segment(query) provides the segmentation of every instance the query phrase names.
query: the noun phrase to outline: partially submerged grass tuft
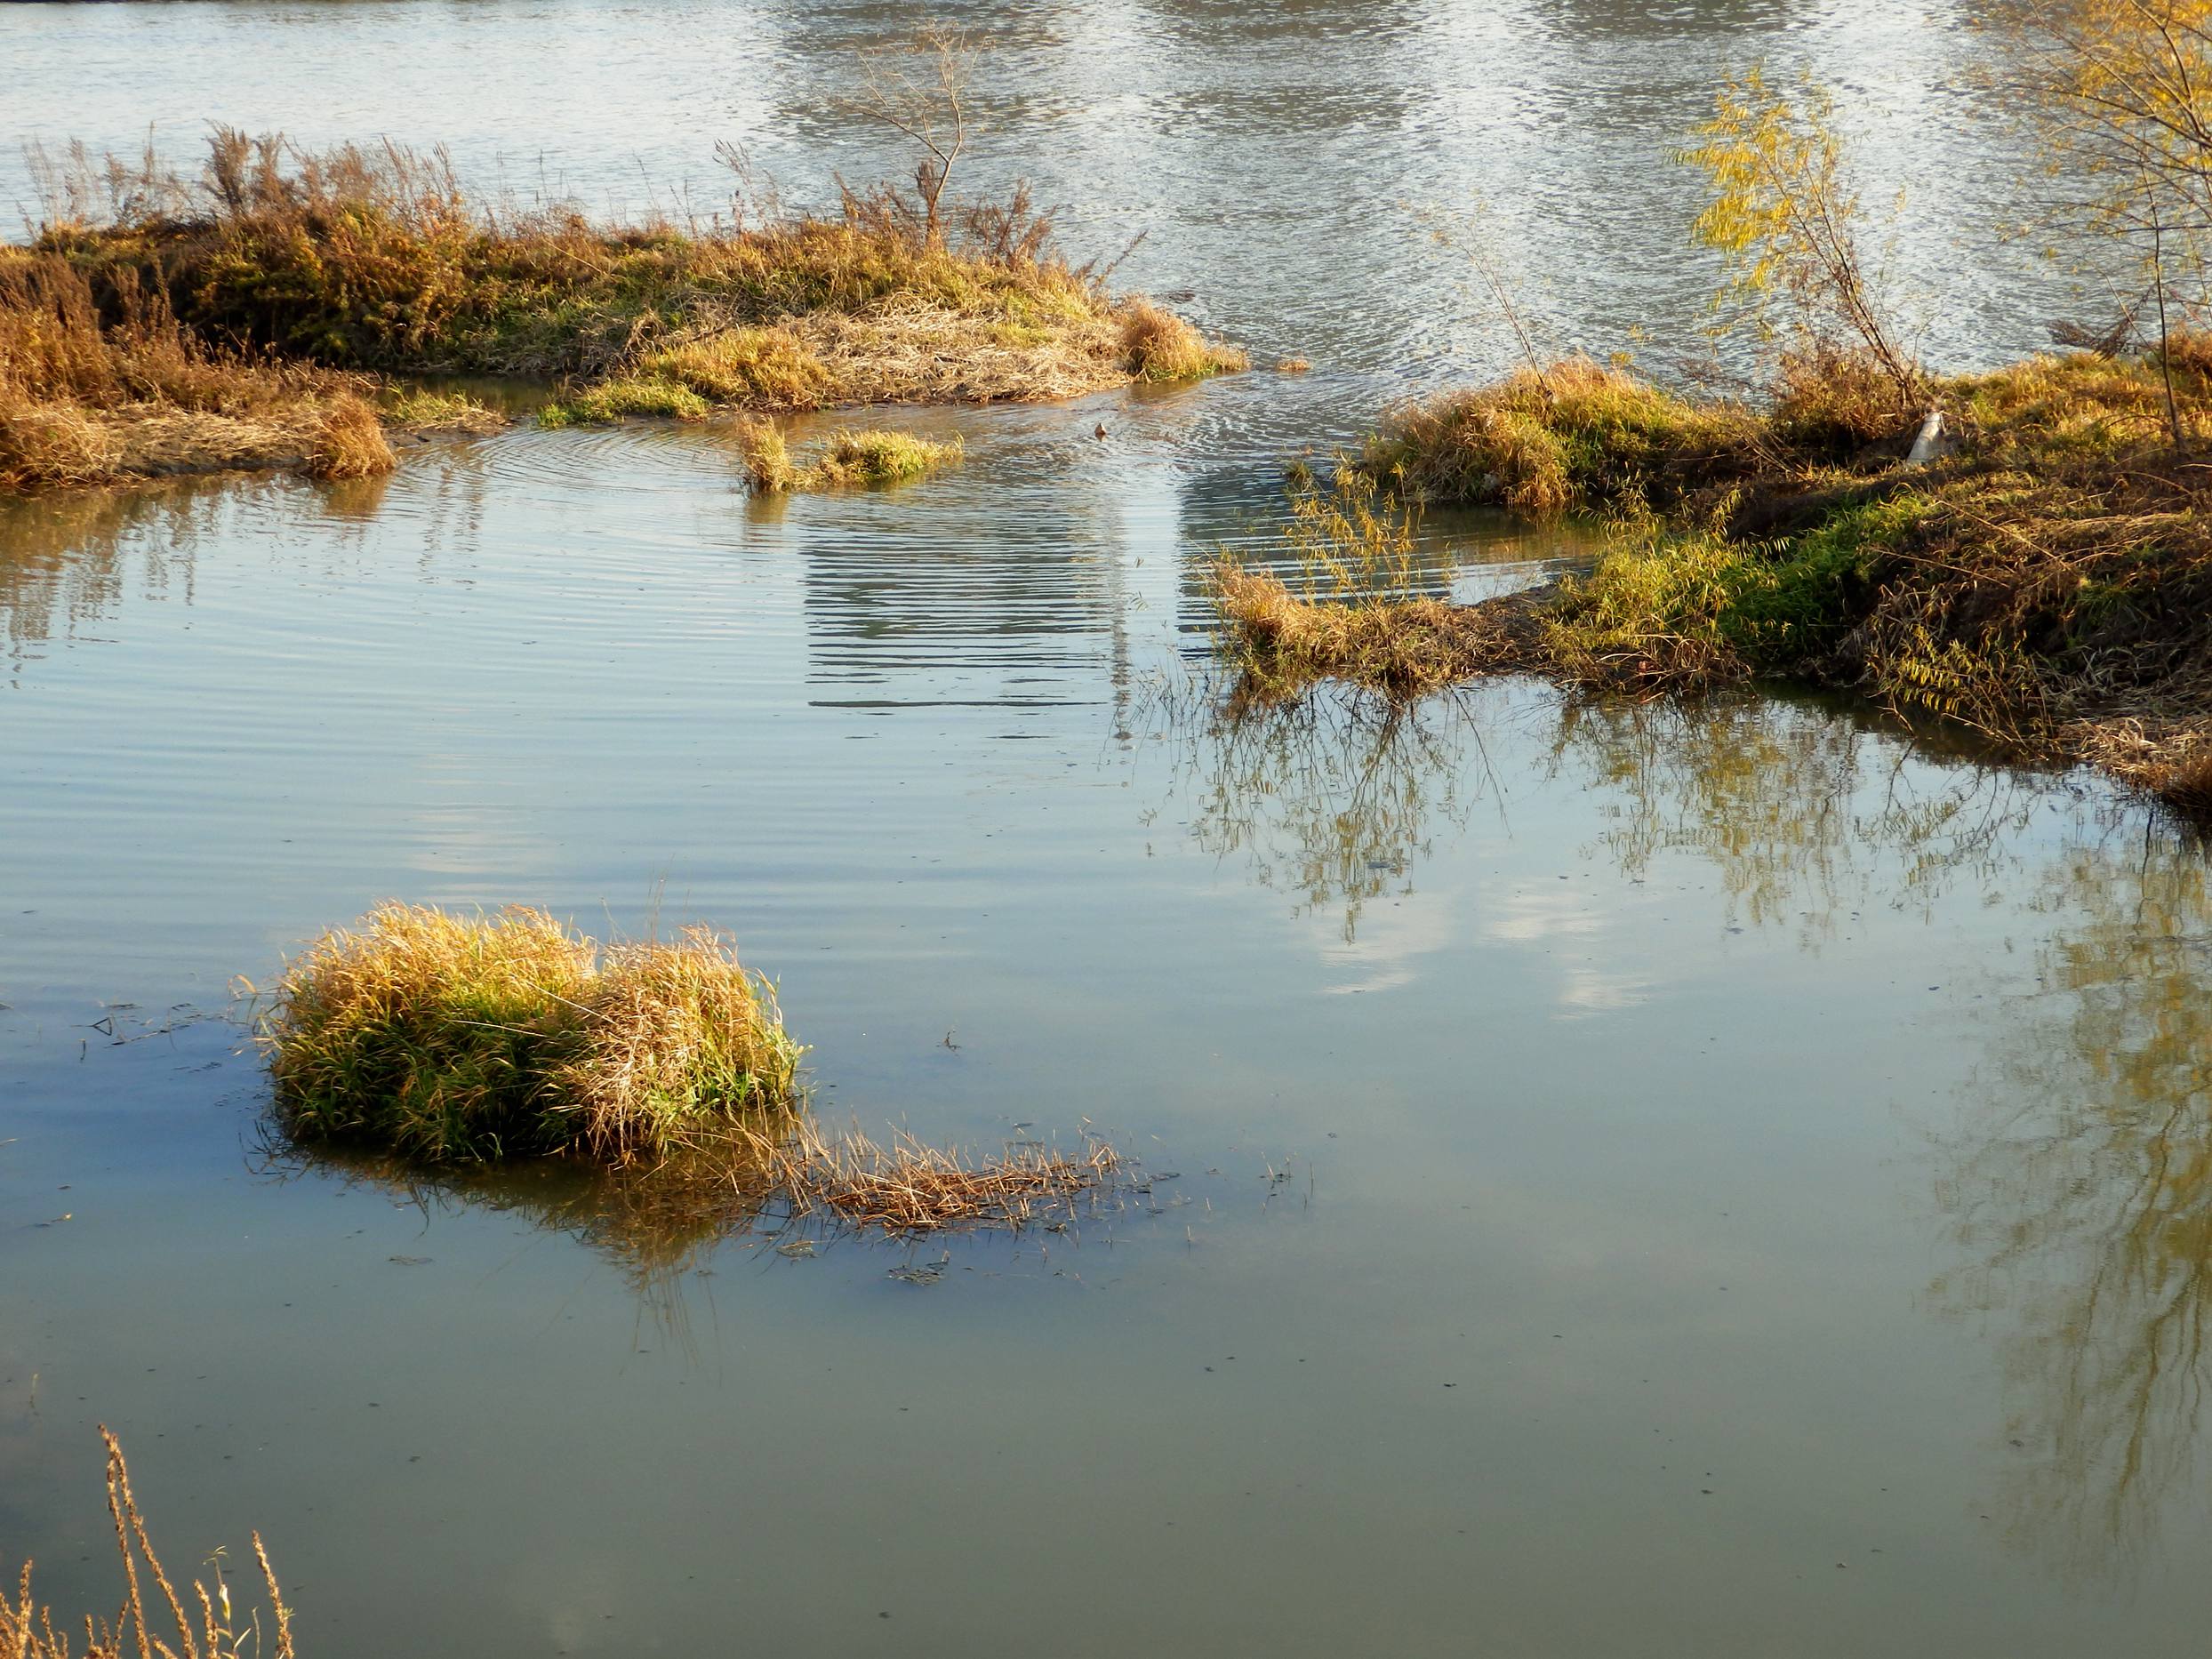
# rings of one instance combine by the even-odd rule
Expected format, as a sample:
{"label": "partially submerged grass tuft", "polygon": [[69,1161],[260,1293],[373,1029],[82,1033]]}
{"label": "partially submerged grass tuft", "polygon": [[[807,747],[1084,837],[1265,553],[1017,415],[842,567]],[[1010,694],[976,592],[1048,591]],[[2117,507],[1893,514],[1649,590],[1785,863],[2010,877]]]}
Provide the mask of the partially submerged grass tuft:
{"label": "partially submerged grass tuft", "polygon": [[[108,1503],[124,1577],[119,1609],[108,1621],[86,1614],[81,1621],[82,1646],[73,1644],[71,1621],[56,1629],[51,1609],[37,1607],[31,1599],[32,1562],[24,1562],[12,1597],[0,1586],[0,1653],[16,1659],[293,1659],[291,1617],[258,1532],[252,1538],[252,1552],[268,1597],[268,1629],[262,1629],[260,1612],[234,1599],[222,1574],[220,1551],[213,1557],[213,1589],[196,1580],[188,1583],[189,1599],[177,1590],[156,1552],[147,1524],[132,1488],[124,1453],[116,1436],[103,1425],[100,1431],[106,1448]],[[157,1593],[166,1620],[148,1615],[148,1589]]]}
{"label": "partially submerged grass tuft", "polygon": [[793,461],[783,431],[769,421],[758,420],[743,422],[736,432],[749,482],[756,492],[769,493],[888,485],[912,480],[962,461],[965,447],[958,436],[938,441],[886,429],[842,429],[832,434],[812,461],[803,466]]}
{"label": "partially submerged grass tuft", "polygon": [[725,942],[704,929],[600,951],[595,942],[539,910],[519,908],[477,917],[392,902],[378,908],[354,928],[333,930],[287,965],[259,1024],[269,1058],[278,1119],[294,1138],[364,1142],[430,1162],[569,1152],[609,1161],[661,1155],[741,1116],[792,1102],[800,1049],[783,1030],[771,989],[742,967]]}
{"label": "partially submerged grass tuft", "polygon": [[1185,381],[1201,380],[1219,373],[1241,372],[1249,366],[1248,356],[1240,349],[1207,340],[1185,319],[1145,300],[1128,301],[1120,313],[1121,341],[1128,370],[1141,380],[1150,381]]}

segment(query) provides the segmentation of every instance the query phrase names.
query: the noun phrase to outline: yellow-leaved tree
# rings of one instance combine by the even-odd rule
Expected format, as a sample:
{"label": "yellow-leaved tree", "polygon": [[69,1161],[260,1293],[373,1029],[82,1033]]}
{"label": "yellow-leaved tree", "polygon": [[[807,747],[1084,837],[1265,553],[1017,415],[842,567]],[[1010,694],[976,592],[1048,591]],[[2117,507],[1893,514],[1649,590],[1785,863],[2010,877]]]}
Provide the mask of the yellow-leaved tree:
{"label": "yellow-leaved tree", "polygon": [[2141,298],[2123,318],[2120,334],[2128,333],[2136,307],[2151,304],[2168,381],[2168,413],[2177,447],[2184,437],[2173,392],[2169,347],[2176,329],[2206,305],[2206,241],[2212,233],[2212,0],[2025,0],[2007,12],[2019,68],[2013,86],[2036,132],[2056,210],[2091,243],[2116,242],[2132,250],[2144,284]]}
{"label": "yellow-leaved tree", "polygon": [[1807,76],[1792,91],[1775,87],[1757,64],[1740,76],[1729,76],[1716,97],[1713,118],[1695,130],[1696,143],[1680,152],[1679,159],[1705,172],[1711,196],[1693,227],[1696,240],[1726,254],[1730,270],[1729,293],[1747,306],[1771,333],[1775,301],[1787,306],[1792,348],[1822,355],[1860,353],[1895,390],[1901,409],[1923,400],[1927,376],[1884,311],[1858,246],[1859,199],[1846,170],[1831,96]]}

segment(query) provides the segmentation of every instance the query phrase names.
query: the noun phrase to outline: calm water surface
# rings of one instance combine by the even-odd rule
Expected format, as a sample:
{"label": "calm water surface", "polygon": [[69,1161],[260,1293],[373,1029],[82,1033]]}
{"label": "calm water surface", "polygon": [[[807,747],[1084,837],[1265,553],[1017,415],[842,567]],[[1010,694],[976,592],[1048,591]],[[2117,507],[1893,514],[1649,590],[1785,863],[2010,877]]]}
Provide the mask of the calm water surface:
{"label": "calm water surface", "polygon": [[[1003,39],[992,106],[1032,121],[1021,162],[1072,196],[1086,245],[1154,227],[1133,264],[1262,349],[1307,349],[1320,372],[1043,409],[891,416],[968,442],[965,469],[905,492],[754,503],[716,432],[518,433],[416,453],[391,480],[341,487],[253,480],[0,507],[0,1557],[37,1556],[44,1595],[67,1608],[110,1599],[94,1424],[121,1431],[172,1566],[259,1526],[294,1595],[305,1652],[973,1654],[2002,1655],[2197,1654],[2212,1615],[2202,1468],[2212,908],[2200,854],[2089,781],[2008,774],[1821,703],[1576,709],[1526,683],[1484,685],[1394,722],[1336,701],[1241,725],[1216,718],[1198,571],[1211,546],[1267,544],[1282,453],[1354,429],[1398,387],[1481,358],[1479,314],[1385,205],[1479,182],[1532,236],[1578,326],[1691,314],[1703,276],[1630,245],[1681,205],[1652,163],[1730,58],[1767,49],[1845,79],[1864,125],[1901,155],[1947,124],[1960,22],[1949,9],[1089,5],[974,10]],[[613,1194],[543,1175],[434,1183],[270,1151],[263,1078],[228,1018],[232,982],[389,894],[460,905],[541,902],[601,933],[706,918],[778,977],[826,1114],[978,1145],[1098,1125],[1147,1161],[1150,1194],[1062,1236],[780,1255],[757,1232],[648,1227]],[[882,8],[332,5],[6,9],[0,40],[23,133],[119,141],[213,114],[328,138],[392,129],[614,197],[738,129],[799,180],[869,156],[823,108],[841,52],[895,26]],[[1466,594],[1529,580],[1577,552],[1571,537],[1471,517],[1429,525],[1431,568]],[[2002,150],[1964,132],[1934,184],[1971,194],[2001,172]],[[2035,315],[1987,301],[2013,347]]]}

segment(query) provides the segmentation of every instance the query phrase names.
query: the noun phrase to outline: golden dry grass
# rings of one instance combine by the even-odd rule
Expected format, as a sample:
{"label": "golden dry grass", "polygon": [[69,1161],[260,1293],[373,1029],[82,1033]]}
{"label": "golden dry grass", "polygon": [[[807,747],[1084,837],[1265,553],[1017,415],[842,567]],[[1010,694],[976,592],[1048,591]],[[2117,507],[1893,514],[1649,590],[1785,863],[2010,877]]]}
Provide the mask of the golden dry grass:
{"label": "golden dry grass", "polygon": [[118,277],[104,309],[84,276],[58,257],[0,249],[0,490],[95,485],[171,473],[242,468],[283,468],[329,477],[360,477],[389,471],[394,460],[360,378],[207,349],[177,324],[161,291]]}
{"label": "golden dry grass", "polygon": [[772,988],[742,968],[730,942],[708,928],[693,926],[669,939],[611,946],[580,999],[572,1051],[545,1078],[557,1109],[577,1118],[582,1147],[606,1163],[662,1156],[738,1115],[764,1113],[789,1105],[796,1096],[799,1048],[785,1033]]}
{"label": "golden dry grass", "polygon": [[332,930],[290,962],[260,1012],[256,1032],[269,1062],[279,1121],[294,1138],[363,1142],[430,1162],[566,1152],[608,1161],[660,1156],[738,1117],[794,1099],[800,1048],[784,1033],[770,987],[744,970],[725,940],[697,927],[668,940],[600,948],[542,911],[517,906],[487,917],[388,902],[351,928]]}
{"label": "golden dry grass", "polygon": [[1362,468],[1412,500],[1501,504],[1531,515],[1620,505],[1663,504],[1719,480],[1744,476],[1755,464],[1756,422],[1734,405],[1692,405],[1618,369],[1577,357],[1513,374],[1494,386],[1448,393],[1391,411],[1358,459]]}
{"label": "golden dry grass", "polygon": [[[24,1562],[13,1597],[0,1589],[0,1654],[11,1659],[293,1659],[291,1617],[258,1532],[252,1536],[252,1551],[268,1598],[268,1627],[262,1628],[260,1610],[236,1604],[217,1565],[212,1587],[199,1580],[189,1582],[189,1601],[176,1590],[157,1555],[130,1483],[127,1465],[116,1438],[103,1426],[100,1431],[106,1447],[108,1501],[125,1580],[121,1604],[112,1620],[83,1615],[81,1646],[70,1623],[56,1629],[51,1610],[34,1604],[31,1562]],[[146,1604],[148,1592],[156,1595],[166,1623],[149,1618]]]}
{"label": "golden dry grass", "polygon": [[1120,341],[1127,369],[1139,379],[1150,381],[1182,381],[1200,380],[1217,373],[1240,372],[1250,366],[1247,355],[1237,348],[1209,341],[1183,318],[1143,299],[1127,301],[1119,310]]}

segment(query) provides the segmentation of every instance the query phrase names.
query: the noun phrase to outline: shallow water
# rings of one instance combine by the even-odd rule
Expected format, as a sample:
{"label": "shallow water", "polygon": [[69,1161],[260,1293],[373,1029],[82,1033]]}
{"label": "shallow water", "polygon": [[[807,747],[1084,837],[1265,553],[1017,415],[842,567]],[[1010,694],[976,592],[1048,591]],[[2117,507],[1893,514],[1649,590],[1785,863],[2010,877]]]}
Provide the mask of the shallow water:
{"label": "shallow water", "polygon": [[[991,12],[1048,135],[1023,162],[1077,179],[1086,144],[1126,158],[1078,229],[1153,222],[1144,281],[1198,286],[1215,321],[1321,369],[1044,409],[892,416],[968,442],[964,469],[904,491],[754,503],[716,432],[518,433],[417,453],[392,480],[338,487],[258,479],[0,507],[0,1545],[65,1609],[111,1598],[93,1424],[120,1431],[172,1567],[260,1527],[298,1606],[303,1652],[901,1652],[1687,1655],[2197,1653],[2212,1606],[2199,1450],[2211,910],[2200,854],[2088,781],[2013,775],[1817,701],[1578,709],[1527,683],[1482,685],[1394,723],[1335,701],[1255,725],[1215,718],[1198,568],[1208,547],[1266,540],[1282,452],[1353,428],[1442,343],[1416,242],[1328,183],[1279,176],[1282,127],[1317,109],[1347,165],[1527,176],[1519,211],[1567,250],[1603,228],[1560,179],[1651,156],[1727,55],[1769,45],[1847,69],[1873,103],[1940,76],[1952,15],[1773,7],[1268,10],[1095,5]],[[431,1184],[271,1150],[229,998],[305,937],[390,894],[456,904],[541,902],[603,934],[707,918],[777,977],[826,1114],[975,1144],[1098,1127],[1144,1158],[1151,1190],[1064,1235],[779,1254],[760,1233],[657,1230],[555,1176]],[[447,131],[468,160],[545,146],[565,177],[619,195],[641,154],[670,178],[733,122],[819,170],[846,135],[811,116],[836,51],[886,26],[876,9],[621,15],[570,6],[7,8],[27,130],[104,139],[215,110],[313,132]],[[1430,524],[1431,568],[1466,593],[1535,579],[1577,542],[1472,515]],[[1572,301],[1597,318],[1689,289],[1608,255]],[[317,52],[357,77],[309,101]],[[733,44],[672,55],[685,27]]]}

